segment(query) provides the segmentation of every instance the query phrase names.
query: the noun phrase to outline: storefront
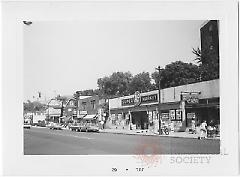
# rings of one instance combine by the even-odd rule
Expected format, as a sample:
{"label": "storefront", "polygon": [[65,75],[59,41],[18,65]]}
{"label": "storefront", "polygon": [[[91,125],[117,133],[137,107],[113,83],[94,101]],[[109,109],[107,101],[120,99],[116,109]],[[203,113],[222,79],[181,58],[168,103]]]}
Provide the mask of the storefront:
{"label": "storefront", "polygon": [[[167,125],[174,131],[184,131],[188,128],[192,126],[193,123],[199,125],[202,121],[206,120],[208,124],[212,123],[216,124],[220,124],[219,105],[220,101],[219,96],[219,80],[214,80],[212,81],[202,82],[198,83],[164,89],[161,90],[161,102],[160,106],[161,112],[161,119],[162,123]],[[158,113],[159,104],[158,101],[158,90],[154,90],[154,91],[143,93],[136,92],[134,95],[117,98],[109,100],[109,111],[110,113],[108,121],[108,127],[116,129],[133,129],[131,130],[140,129],[144,130],[146,129],[154,131],[158,131],[159,124]],[[216,91],[210,90],[212,89]]]}

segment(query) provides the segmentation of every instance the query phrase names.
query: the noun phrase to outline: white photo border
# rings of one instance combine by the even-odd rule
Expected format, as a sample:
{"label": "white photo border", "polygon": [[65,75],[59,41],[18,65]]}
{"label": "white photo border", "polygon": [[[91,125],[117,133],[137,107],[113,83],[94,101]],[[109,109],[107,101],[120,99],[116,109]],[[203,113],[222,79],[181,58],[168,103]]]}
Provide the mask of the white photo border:
{"label": "white photo border", "polygon": [[[155,1],[139,1],[135,0],[123,1],[86,1],[79,1],[3,1],[2,4],[2,33],[3,44],[2,47],[3,56],[2,65],[2,112],[2,120],[3,170],[3,175],[19,175],[23,176],[28,175],[46,175],[50,176],[57,175],[95,175],[99,176],[106,175],[194,175],[231,175],[238,174],[239,159],[238,150],[238,54],[238,41],[236,36],[238,35],[237,1]],[[23,130],[22,126],[23,104],[23,46],[23,20],[38,21],[63,21],[115,20],[211,20],[220,20],[220,26],[219,30],[220,38],[220,89],[221,155],[207,155],[211,159],[210,163],[200,164],[180,163],[182,164],[171,163],[171,157],[185,157],[190,155],[161,155],[163,161],[156,166],[158,167],[147,168],[143,171],[138,171],[135,169],[144,167],[131,155],[82,155],[75,156],[63,155],[39,155],[33,156],[27,155],[23,155]],[[118,168],[117,172],[113,172],[111,168]],[[11,125],[11,129],[3,125]],[[191,155],[197,157],[203,155]],[[126,172],[126,168],[130,169]]]}

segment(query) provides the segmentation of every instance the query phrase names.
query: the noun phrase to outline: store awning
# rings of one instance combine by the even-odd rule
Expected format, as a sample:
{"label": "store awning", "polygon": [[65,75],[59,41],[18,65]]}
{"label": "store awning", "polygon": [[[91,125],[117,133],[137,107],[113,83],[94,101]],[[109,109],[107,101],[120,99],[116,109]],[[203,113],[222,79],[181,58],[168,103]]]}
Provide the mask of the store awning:
{"label": "store awning", "polygon": [[82,118],[85,120],[95,119],[97,116],[96,114],[92,115],[87,115],[84,117]]}
{"label": "store awning", "polygon": [[85,117],[87,114],[81,114],[77,116],[77,119],[81,119]]}

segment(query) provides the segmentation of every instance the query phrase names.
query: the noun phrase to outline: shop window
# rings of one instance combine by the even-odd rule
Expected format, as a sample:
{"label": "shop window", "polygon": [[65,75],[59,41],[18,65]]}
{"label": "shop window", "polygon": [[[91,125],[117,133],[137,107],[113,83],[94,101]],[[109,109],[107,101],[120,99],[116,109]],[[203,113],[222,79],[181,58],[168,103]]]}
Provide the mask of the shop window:
{"label": "shop window", "polygon": [[170,121],[171,119],[172,121],[176,120],[176,115],[175,110],[169,110]]}
{"label": "shop window", "polygon": [[169,112],[163,112],[162,114],[161,112],[161,117],[163,122],[168,123],[170,119],[169,118]]}
{"label": "shop window", "polygon": [[153,121],[158,119],[157,116],[157,111],[154,111],[152,112],[153,116],[152,114],[153,118]]}
{"label": "shop window", "polygon": [[181,121],[182,120],[181,111],[182,110],[176,110],[176,119],[177,121]]}

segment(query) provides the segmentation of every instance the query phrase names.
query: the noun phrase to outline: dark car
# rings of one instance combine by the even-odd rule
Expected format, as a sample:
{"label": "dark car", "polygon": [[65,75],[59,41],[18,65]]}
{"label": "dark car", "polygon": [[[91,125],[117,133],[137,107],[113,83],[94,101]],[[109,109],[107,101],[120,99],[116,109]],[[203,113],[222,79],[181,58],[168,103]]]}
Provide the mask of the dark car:
{"label": "dark car", "polygon": [[46,125],[45,121],[38,121],[37,126],[44,127],[46,127]]}

